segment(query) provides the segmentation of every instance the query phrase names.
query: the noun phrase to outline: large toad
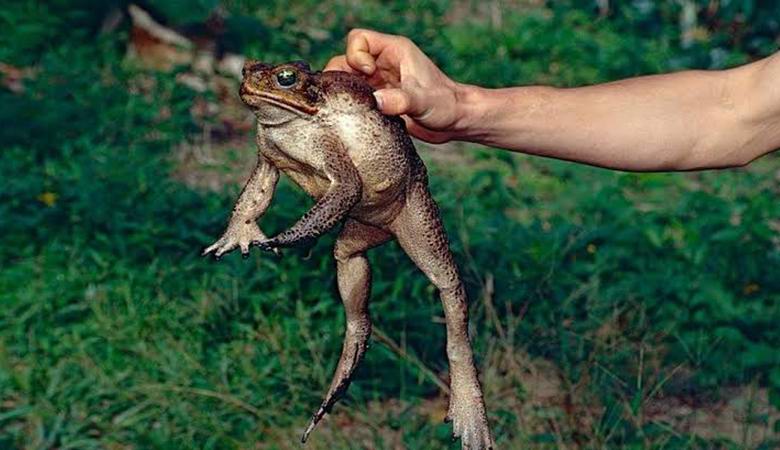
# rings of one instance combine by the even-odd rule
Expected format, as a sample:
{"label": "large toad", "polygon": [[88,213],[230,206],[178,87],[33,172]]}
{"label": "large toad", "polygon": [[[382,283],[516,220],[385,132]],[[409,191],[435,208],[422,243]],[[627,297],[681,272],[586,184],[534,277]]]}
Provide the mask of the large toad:
{"label": "large toad", "polygon": [[[371,87],[360,77],[343,72],[312,72],[306,63],[296,62],[274,66],[250,60],[244,66],[240,97],[254,112],[258,121],[257,145],[259,150],[257,166],[238,199],[224,235],[203,252],[218,257],[238,247],[245,256],[253,244],[270,251],[313,241],[339,223],[344,223],[335,245],[338,286],[346,312],[346,334],[340,359],[327,395],[303,435],[304,442],[315,426],[345,392],[354,371],[363,356],[371,330],[368,308],[371,274],[365,251],[395,238],[409,256],[439,290],[445,314],[451,391],[448,418],[453,424],[455,436],[461,437],[463,449],[492,449],[493,444],[468,334],[467,298],[437,208],[428,190],[426,169],[399,118],[385,116],[377,110]],[[316,200],[316,204],[286,231],[269,239],[255,223],[269,205],[281,170]]]}

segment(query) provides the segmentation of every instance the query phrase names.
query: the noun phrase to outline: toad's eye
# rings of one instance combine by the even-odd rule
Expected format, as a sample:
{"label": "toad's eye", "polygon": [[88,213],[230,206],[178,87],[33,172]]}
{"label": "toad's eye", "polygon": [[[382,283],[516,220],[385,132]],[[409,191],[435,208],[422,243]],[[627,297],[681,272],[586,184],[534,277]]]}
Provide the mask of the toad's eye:
{"label": "toad's eye", "polygon": [[285,87],[289,87],[295,84],[297,80],[297,76],[296,72],[290,69],[284,69],[276,74],[277,81],[280,86]]}

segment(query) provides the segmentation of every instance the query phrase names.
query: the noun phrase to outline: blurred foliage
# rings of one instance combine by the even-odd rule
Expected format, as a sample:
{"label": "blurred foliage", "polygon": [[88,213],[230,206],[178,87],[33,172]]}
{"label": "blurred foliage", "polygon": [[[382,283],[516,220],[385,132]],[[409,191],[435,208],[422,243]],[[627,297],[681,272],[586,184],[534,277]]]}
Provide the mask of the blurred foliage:
{"label": "blurred foliage", "polygon": [[[218,193],[193,190],[172,178],[171,150],[200,130],[189,113],[196,95],[175,81],[176,74],[143,71],[123,59],[128,27],[101,34],[106,15],[126,2],[15,0],[0,8],[0,62],[35,68],[22,93],[0,90],[0,261],[0,448],[250,448],[254,442],[291,442],[325,389],[341,345],[342,311],[335,295],[330,235],[307,255],[292,250],[280,261],[255,253],[247,262],[232,254],[218,264],[198,258],[198,250],[220,235],[239,185]],[[499,444],[504,448],[568,442],[591,448],[738,448],[739,443],[701,440],[642,420],[645,404],[661,394],[716,398],[723,386],[753,384],[770,389],[775,406],[780,405],[780,260],[777,156],[770,157],[746,170],[693,174],[626,174],[490,151],[478,151],[461,165],[431,163],[432,191],[439,202],[472,298],[473,331],[478,356],[510,343],[557,364],[565,382],[585,386],[581,401],[601,405],[598,421],[578,430],[557,415],[548,421],[561,425],[543,432],[521,427],[522,417],[498,395],[488,399]],[[227,16],[227,48],[273,62],[304,58],[320,65],[343,48],[343,36],[351,27],[369,27],[410,36],[456,79],[491,86],[538,83],[568,86],[690,67],[720,68],[758,58],[777,49],[779,7],[774,1],[644,1],[606,2],[346,1],[140,1],[170,25],[188,27],[206,20],[218,5]],[[432,319],[441,315],[435,291],[393,243],[370,254],[376,273],[372,308],[378,327],[438,373],[446,369],[443,328]],[[371,349],[345,404],[361,412],[368,401],[400,398],[411,403],[436,394],[436,388],[417,367],[378,344]],[[448,448],[448,427],[407,411],[380,425],[401,431],[408,448]],[[262,225],[271,233],[293,222],[310,203],[300,191],[283,182]],[[345,434],[319,430],[309,445],[356,449]],[[492,316],[483,299],[488,277],[496,280],[492,303],[500,313]],[[380,432],[373,431],[374,447],[392,447]],[[328,421],[323,427],[338,432],[338,424]]]}

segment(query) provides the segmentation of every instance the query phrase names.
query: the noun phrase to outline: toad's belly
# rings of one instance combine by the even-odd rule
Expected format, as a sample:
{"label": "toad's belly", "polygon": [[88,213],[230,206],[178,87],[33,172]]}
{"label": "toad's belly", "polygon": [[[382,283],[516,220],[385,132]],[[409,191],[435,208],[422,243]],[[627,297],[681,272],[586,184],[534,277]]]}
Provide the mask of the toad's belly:
{"label": "toad's belly", "polygon": [[[363,181],[361,199],[350,211],[348,216],[369,224],[381,227],[391,222],[403,206],[407,184],[407,177],[397,177],[376,179],[373,175],[366,176],[370,182]],[[315,200],[321,199],[327,192],[330,187],[331,183],[325,174],[313,169],[294,164],[280,166],[281,171]]]}
{"label": "toad's belly", "polygon": [[325,195],[330,185],[330,181],[322,174],[318,174],[316,171],[297,168],[288,167],[279,169],[310,196],[316,200],[318,200]]}

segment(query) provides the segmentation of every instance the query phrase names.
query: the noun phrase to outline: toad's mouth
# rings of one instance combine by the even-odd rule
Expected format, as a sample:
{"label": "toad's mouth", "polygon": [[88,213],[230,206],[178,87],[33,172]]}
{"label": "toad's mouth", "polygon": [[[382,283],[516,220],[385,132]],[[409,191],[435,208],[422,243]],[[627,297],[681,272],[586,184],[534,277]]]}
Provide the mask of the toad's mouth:
{"label": "toad's mouth", "polygon": [[259,91],[251,91],[243,86],[240,88],[240,98],[248,105],[254,107],[262,106],[257,103],[267,103],[295,113],[301,114],[312,115],[316,113],[317,109],[304,103],[290,101],[289,98],[279,96],[269,92]]}

